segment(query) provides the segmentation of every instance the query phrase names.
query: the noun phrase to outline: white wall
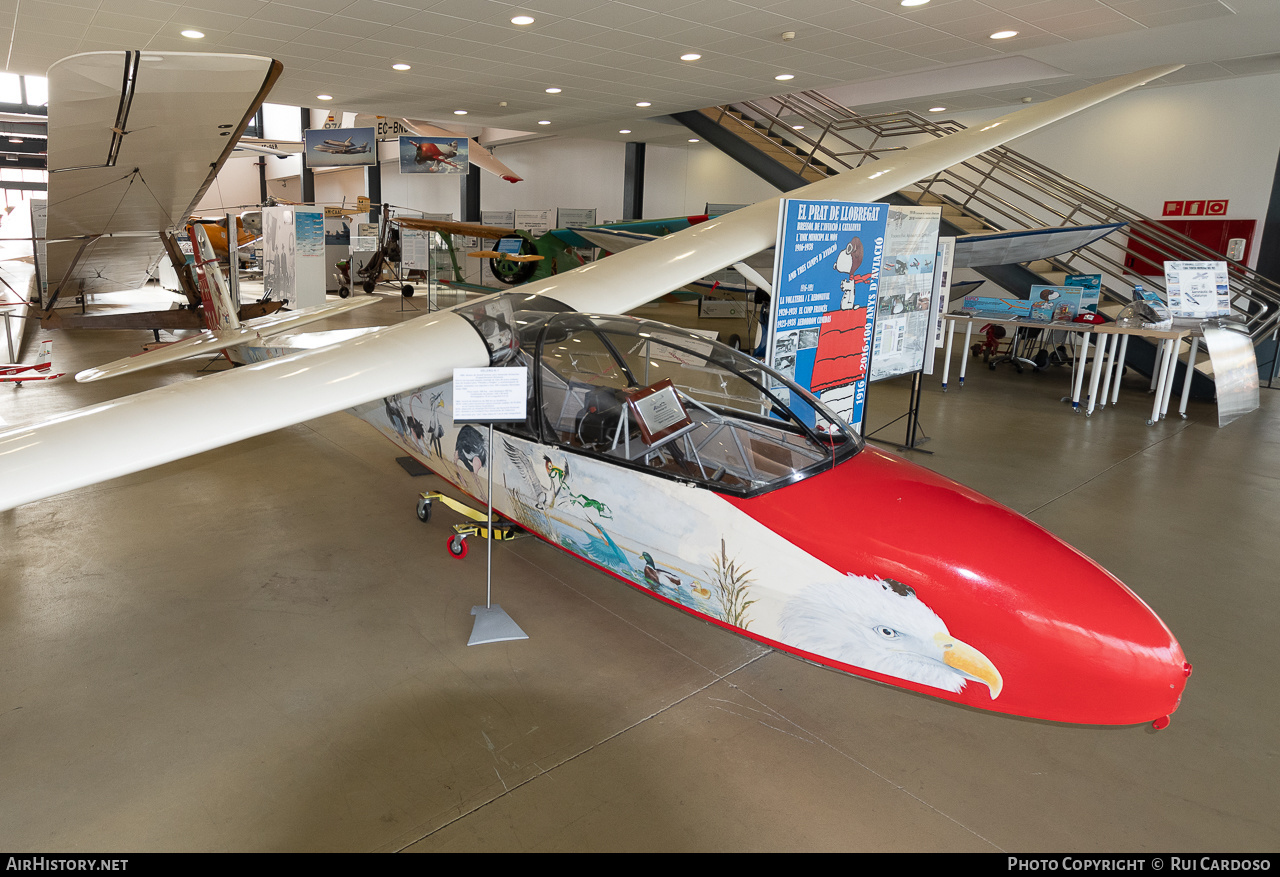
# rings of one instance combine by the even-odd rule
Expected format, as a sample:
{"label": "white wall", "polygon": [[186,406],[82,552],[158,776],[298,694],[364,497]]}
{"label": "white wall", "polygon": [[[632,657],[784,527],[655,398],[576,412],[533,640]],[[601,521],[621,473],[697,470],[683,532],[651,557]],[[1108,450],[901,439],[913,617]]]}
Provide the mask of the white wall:
{"label": "white wall", "polygon": [[[1012,142],[1009,146],[1129,207],[1158,220],[1165,200],[1230,199],[1227,219],[1258,219],[1251,260],[1255,262],[1280,148],[1280,74],[1185,85],[1139,89]],[[1007,112],[1009,108],[959,116],[964,124],[985,120]]]}

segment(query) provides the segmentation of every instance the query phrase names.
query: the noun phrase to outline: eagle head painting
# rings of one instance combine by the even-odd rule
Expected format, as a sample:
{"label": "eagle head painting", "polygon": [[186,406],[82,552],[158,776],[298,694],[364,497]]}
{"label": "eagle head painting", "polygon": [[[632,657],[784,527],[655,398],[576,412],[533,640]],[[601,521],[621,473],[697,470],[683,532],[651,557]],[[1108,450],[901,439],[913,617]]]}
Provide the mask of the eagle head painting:
{"label": "eagle head painting", "polygon": [[982,652],[951,635],[942,619],[917,597],[913,589],[897,581],[868,578],[849,573],[846,580],[815,583],[787,603],[779,619],[784,641],[791,645],[878,673],[956,693],[962,691],[970,680],[985,683],[993,700],[999,696],[1003,683],[999,671]]}

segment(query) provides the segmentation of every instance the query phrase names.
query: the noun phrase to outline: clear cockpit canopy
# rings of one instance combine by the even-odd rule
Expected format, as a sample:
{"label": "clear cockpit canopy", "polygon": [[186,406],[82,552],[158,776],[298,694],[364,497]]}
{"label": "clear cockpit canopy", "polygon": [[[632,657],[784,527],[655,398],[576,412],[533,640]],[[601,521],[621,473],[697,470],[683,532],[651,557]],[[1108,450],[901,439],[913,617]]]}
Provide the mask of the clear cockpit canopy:
{"label": "clear cockpit canopy", "polygon": [[489,347],[493,364],[530,367],[529,418],[520,432],[535,440],[594,455],[669,478],[697,482],[718,491],[751,495],[799,480],[857,453],[863,445],[859,436],[814,396],[755,359],[694,331],[631,318],[577,313],[547,298],[512,292],[460,312],[474,323]]}

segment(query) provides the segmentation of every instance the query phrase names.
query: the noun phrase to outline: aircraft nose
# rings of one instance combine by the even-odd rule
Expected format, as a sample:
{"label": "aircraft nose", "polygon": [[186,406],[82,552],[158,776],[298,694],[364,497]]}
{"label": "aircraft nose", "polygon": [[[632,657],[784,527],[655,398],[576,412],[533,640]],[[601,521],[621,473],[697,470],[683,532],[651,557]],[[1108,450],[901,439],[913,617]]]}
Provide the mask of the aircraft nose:
{"label": "aircraft nose", "polygon": [[946,626],[935,638],[945,662],[963,677],[964,684],[955,692],[871,672],[862,675],[984,709],[1069,723],[1120,725],[1163,721],[1176,709],[1191,669],[1170,630],[1141,599],[1095,562],[1023,516],[941,476],[871,447],[830,471],[758,498],[733,501],[738,507],[839,573],[881,580],[926,605]]}

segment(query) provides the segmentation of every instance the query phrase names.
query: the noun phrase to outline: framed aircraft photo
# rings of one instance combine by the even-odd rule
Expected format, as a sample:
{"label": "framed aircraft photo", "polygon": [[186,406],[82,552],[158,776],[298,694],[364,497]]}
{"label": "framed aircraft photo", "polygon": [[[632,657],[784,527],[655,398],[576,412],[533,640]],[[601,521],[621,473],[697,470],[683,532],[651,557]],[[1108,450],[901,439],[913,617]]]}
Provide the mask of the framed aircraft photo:
{"label": "framed aircraft photo", "polygon": [[399,141],[400,173],[465,174],[468,170],[468,140],[462,136],[442,137],[400,136]]}
{"label": "framed aircraft photo", "polygon": [[373,127],[337,129],[309,129],[304,132],[304,154],[307,168],[319,168],[372,165],[377,161],[377,143]]}

